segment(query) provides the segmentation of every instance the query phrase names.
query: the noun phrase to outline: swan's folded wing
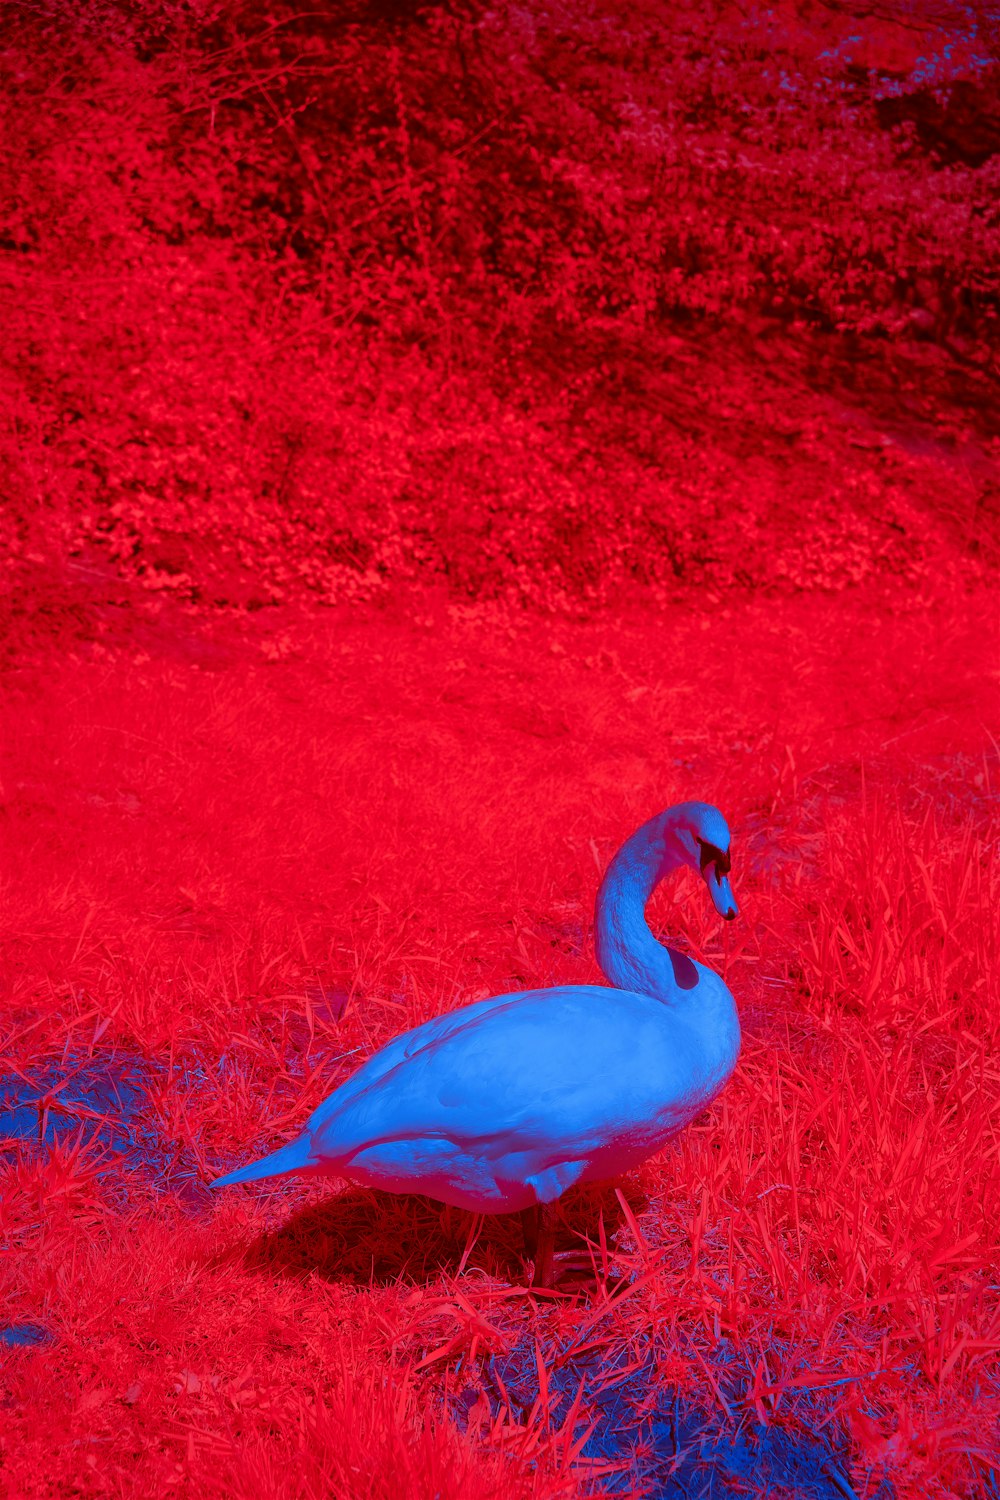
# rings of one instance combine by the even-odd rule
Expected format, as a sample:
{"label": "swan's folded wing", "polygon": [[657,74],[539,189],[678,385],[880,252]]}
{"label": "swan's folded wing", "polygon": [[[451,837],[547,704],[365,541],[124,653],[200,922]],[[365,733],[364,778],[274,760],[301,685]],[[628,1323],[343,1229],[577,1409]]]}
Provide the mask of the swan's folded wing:
{"label": "swan's folded wing", "polygon": [[[336,1092],[310,1124],[315,1149],[327,1158],[348,1162],[351,1155],[381,1142],[434,1139],[490,1157],[551,1148],[554,1158],[583,1157],[606,1146],[610,1139],[657,1140],[677,1129],[702,1105],[704,1088],[695,1040],[689,1029],[658,1001],[642,994],[579,986],[513,996],[455,1013],[451,1028],[418,1028],[388,1064],[365,1077],[367,1066],[351,1082],[361,1086]],[[385,1052],[372,1061],[387,1063]]]}
{"label": "swan's folded wing", "polygon": [[342,1111],[349,1102],[370,1088],[411,1056],[429,1046],[439,1044],[471,1022],[477,1021],[487,1013],[513,1001],[523,999],[528,991],[506,995],[494,996],[433,1018],[395,1037],[367,1060],[315,1110],[306,1123],[306,1129],[315,1133],[328,1120]]}

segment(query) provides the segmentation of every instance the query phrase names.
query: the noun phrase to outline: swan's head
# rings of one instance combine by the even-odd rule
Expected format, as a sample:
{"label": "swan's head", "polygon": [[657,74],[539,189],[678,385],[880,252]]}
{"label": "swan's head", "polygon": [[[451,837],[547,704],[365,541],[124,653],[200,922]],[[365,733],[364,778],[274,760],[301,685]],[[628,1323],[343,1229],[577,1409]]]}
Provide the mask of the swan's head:
{"label": "swan's head", "polygon": [[665,816],[668,821],[669,832],[684,861],[700,873],[706,884],[716,909],[725,920],[732,920],[738,915],[738,909],[730,884],[730,833],[722,813],[713,805],[690,801],[671,808]]}

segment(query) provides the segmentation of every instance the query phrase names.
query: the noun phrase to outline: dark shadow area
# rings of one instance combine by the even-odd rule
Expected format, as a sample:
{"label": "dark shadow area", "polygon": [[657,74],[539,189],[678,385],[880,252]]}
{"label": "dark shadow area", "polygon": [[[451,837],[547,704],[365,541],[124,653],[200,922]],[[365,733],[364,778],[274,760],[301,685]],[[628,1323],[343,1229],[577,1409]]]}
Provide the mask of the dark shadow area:
{"label": "dark shadow area", "polygon": [[[299,1277],[315,1272],[328,1280],[362,1285],[428,1282],[443,1272],[456,1275],[473,1234],[465,1267],[513,1284],[526,1283],[531,1273],[524,1260],[521,1224],[518,1214],[485,1215],[476,1234],[476,1216],[417,1195],[396,1195],[365,1188],[349,1187],[325,1200],[294,1211],[283,1225],[260,1236],[249,1245],[224,1253],[223,1259],[237,1258],[246,1268]],[[613,1185],[573,1189],[560,1204],[555,1253],[572,1258],[573,1266],[566,1276],[579,1285],[591,1275],[586,1241],[599,1246],[601,1221],[611,1259],[614,1237],[624,1219]],[[630,1186],[627,1199],[634,1214],[641,1213],[646,1200]],[[600,1253],[595,1251],[598,1273],[602,1274]]]}
{"label": "dark shadow area", "polygon": [[694,988],[698,981],[698,972],[692,960],[685,953],[668,946],[666,950],[671,963],[675,982],[680,989],[687,990]]}
{"label": "dark shadow area", "polygon": [[979,168],[1000,151],[1000,68],[995,63],[984,68],[978,77],[959,78],[946,90],[925,87],[898,94],[887,94],[874,102],[878,125],[889,131],[907,123],[911,126],[921,149],[930,155],[935,167],[961,165]]}

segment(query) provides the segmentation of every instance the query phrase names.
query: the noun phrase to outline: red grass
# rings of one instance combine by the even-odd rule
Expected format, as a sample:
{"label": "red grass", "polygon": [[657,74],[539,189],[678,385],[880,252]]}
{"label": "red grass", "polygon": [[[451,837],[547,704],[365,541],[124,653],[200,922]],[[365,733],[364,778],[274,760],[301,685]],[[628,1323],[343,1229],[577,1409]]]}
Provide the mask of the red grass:
{"label": "red grass", "polygon": [[[981,750],[981,599],[892,614],[856,600],[732,604],[724,651],[684,613],[596,625],[413,628],[379,618],[323,626],[289,615],[280,625],[295,649],[277,664],[265,652],[273,627],[200,629],[218,664],[209,672],[179,658],[166,631],[154,653],[114,644],[24,679],[4,776],[10,863],[4,895],[7,1059],[29,1077],[47,1060],[134,1053],[163,1068],[149,1102],[160,1143],[159,1190],[133,1167],[123,1197],[122,1170],[82,1137],[39,1156],[27,1145],[4,1152],[5,1297],[9,1320],[44,1324],[56,1342],[6,1357],[5,1476],[17,1494],[161,1492],[168,1487],[231,1495],[565,1495],[630,1466],[629,1443],[587,1467],[580,1447],[623,1390],[637,1476],[643,1472],[643,1410],[669,1390],[729,1432],[747,1421],[791,1432],[849,1433],[855,1493],[886,1471],[903,1494],[975,1494],[994,1455],[987,1427],[998,1411],[996,1294],[996,863],[989,858],[993,763]],[[717,1106],[618,1194],[586,1193],[566,1202],[566,1232],[590,1243],[596,1280],[554,1298],[524,1297],[515,1222],[475,1222],[436,1205],[329,1186],[267,1185],[208,1201],[190,1179],[287,1136],[360,1055],[422,1016],[504,987],[591,976],[590,916],[599,865],[649,809],[694,792],[720,800],[731,817],[743,918],[726,936],[694,881],[658,896],[654,917],[726,972],[745,1016],[744,1058]],[[573,731],[549,737],[516,726],[531,700],[573,719]],[[939,638],[947,619],[952,640],[899,695],[897,663]],[[536,1390],[515,1399],[497,1357]]]}

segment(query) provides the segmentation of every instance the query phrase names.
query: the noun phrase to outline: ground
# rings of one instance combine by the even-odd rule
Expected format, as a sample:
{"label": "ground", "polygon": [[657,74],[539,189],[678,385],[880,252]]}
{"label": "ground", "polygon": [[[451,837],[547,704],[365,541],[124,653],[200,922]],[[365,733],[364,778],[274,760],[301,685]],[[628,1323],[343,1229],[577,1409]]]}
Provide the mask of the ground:
{"label": "ground", "polygon": [[[4,1465],[13,1494],[113,1494],[177,1486],[192,1493],[399,1493],[377,1472],[405,1447],[416,1493],[572,1493],[589,1471],[661,1482],[679,1442],[689,1483],[737,1472],[744,1443],[764,1445],[758,1475],[834,1494],[834,1469],[862,1495],[887,1472],[907,1492],[978,1494],[996,1410],[997,1321],[989,1274],[997,1174],[989,1159],[995,866],[987,856],[997,766],[988,742],[986,594],[922,598],[896,591],[623,614],[598,621],[465,621],[438,595],[397,610],[211,620],[138,599],[106,608],[100,638],[9,678],[15,720],[5,768],[6,912],[8,1111],[27,1105],[50,1150],[8,1141],[5,1208],[7,1316],[45,1341],[6,1358]],[[727,975],[744,1017],[744,1056],[721,1100],[672,1148],[625,1182],[567,1200],[563,1244],[592,1244],[596,1276],[554,1298],[525,1295],[516,1219],[489,1222],[336,1184],[265,1184],[209,1197],[207,1178],[287,1137],[360,1057],[405,1025],[493,991],[595,977],[590,920],[599,873],[621,839],[657,808],[693,795],[718,801],[732,824],[740,922],[724,929],[693,877],[656,896],[653,923]]]}

